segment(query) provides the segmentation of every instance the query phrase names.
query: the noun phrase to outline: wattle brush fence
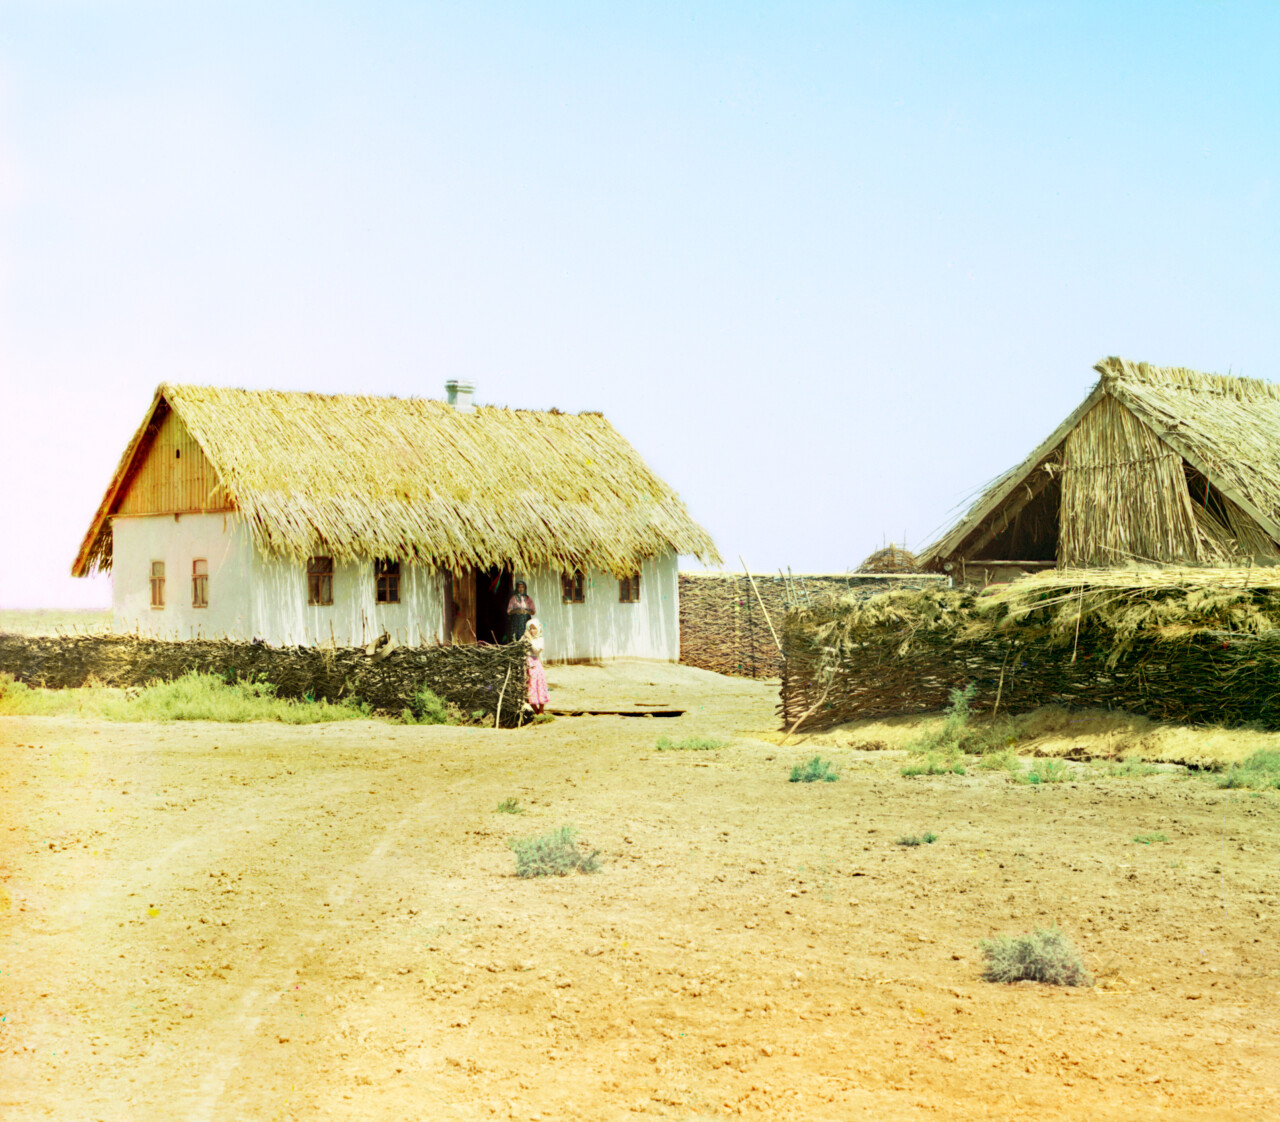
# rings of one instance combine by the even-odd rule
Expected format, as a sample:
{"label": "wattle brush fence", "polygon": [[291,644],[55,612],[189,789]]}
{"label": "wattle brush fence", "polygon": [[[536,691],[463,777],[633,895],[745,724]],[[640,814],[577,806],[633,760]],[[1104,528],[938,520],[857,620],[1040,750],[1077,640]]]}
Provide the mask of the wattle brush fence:
{"label": "wattle brush fence", "polygon": [[784,665],[769,628],[769,622],[780,631],[786,612],[794,606],[823,603],[841,595],[870,596],[890,588],[918,588],[946,583],[944,577],[921,574],[755,574],[755,588],[744,573],[710,572],[680,572],[679,579],[680,663],[724,674],[757,678],[779,677]]}
{"label": "wattle brush fence", "polygon": [[[1202,608],[1189,589],[1128,592],[1129,620],[1138,609],[1165,623],[1117,632],[1114,589],[1106,589],[1108,607],[1095,614],[1084,597],[1079,612],[1063,596],[1043,595],[1051,607],[1001,621],[995,596],[977,598],[950,591],[934,596],[916,594],[917,603],[893,602],[894,610],[866,611],[833,606],[789,612],[782,632],[786,657],[779,709],[784,727],[815,731],[862,718],[936,711],[947,706],[950,690],[972,683],[977,691],[971,704],[975,712],[1009,712],[1025,711],[1043,705],[1124,710],[1157,719],[1193,724],[1255,725],[1280,730],[1280,628],[1256,632],[1167,622],[1186,607],[1185,620]],[[1274,609],[1275,592],[1257,589],[1221,597],[1213,606],[1217,618],[1230,622],[1252,608]],[[1017,598],[1005,592],[1005,604]]]}
{"label": "wattle brush fence", "polygon": [[110,686],[142,686],[155,679],[171,680],[189,671],[216,674],[228,680],[269,681],[279,697],[336,701],[355,696],[380,711],[397,714],[410,706],[417,689],[425,686],[469,715],[482,712],[491,723],[502,696],[501,725],[516,726],[527,691],[527,643],[498,646],[399,647],[381,660],[368,657],[362,648],[278,648],[262,644],[224,641],[165,642],[118,636],[36,637],[0,634],[0,669],[31,685],[59,688],[78,687],[93,679]]}

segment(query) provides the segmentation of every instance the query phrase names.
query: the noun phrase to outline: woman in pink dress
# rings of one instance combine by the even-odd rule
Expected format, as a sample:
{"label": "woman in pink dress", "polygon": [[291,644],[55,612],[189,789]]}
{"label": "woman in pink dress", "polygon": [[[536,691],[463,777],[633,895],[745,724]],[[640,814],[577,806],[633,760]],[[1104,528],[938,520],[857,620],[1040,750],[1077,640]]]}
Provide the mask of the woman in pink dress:
{"label": "woman in pink dress", "polygon": [[529,641],[530,653],[527,660],[528,668],[528,703],[536,715],[542,713],[549,700],[547,683],[542,657],[545,645],[540,621],[536,617],[529,619],[523,636]]}

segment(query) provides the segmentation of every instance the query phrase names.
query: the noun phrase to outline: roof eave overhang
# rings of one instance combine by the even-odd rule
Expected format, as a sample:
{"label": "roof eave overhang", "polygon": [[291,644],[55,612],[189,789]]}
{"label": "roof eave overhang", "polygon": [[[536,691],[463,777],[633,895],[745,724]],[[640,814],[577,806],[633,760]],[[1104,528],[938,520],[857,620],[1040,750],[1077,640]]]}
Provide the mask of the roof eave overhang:
{"label": "roof eave overhang", "polygon": [[71,568],[71,575],[76,578],[89,576],[94,546],[102,533],[115,503],[120,494],[135,459],[159,408],[165,401],[165,386],[161,385],[157,389],[144,418],[127,447],[113,475],[103,499],[96,512]]}

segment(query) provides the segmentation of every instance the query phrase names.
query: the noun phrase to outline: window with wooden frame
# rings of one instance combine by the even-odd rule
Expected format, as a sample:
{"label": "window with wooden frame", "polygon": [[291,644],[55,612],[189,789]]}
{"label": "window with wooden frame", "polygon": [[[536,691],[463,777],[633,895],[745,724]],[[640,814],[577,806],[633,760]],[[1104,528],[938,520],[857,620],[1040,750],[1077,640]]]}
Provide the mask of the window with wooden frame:
{"label": "window with wooden frame", "polygon": [[635,603],[640,601],[640,574],[637,572],[628,577],[620,578],[619,583],[619,603]]}
{"label": "window with wooden frame", "polygon": [[192,608],[208,608],[208,568],[206,559],[194,559],[192,565]]}
{"label": "window with wooden frame", "polygon": [[333,605],[333,558],[326,556],[312,556],[307,561],[308,605]]}
{"label": "window with wooden frame", "polygon": [[562,573],[562,603],[584,603],[584,578],[581,570],[575,570],[571,573]]}
{"label": "window with wooden frame", "polygon": [[165,571],[165,561],[152,561],[150,569],[150,583],[151,605],[152,609],[162,609],[164,605]]}
{"label": "window with wooden frame", "polygon": [[400,562],[387,559],[375,560],[374,567],[375,571],[376,603],[400,603]]}

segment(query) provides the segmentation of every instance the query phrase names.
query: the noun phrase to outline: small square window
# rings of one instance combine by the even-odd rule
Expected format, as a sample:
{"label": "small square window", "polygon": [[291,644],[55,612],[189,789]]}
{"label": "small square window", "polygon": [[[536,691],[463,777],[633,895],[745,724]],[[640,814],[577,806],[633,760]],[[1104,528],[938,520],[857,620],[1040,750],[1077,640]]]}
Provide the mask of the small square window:
{"label": "small square window", "polygon": [[150,580],[151,606],[154,609],[162,609],[164,606],[165,562],[161,561],[151,561]]}
{"label": "small square window", "polygon": [[208,608],[208,576],[207,559],[197,559],[193,561],[192,578],[192,608]]}
{"label": "small square window", "polygon": [[387,559],[375,560],[376,603],[400,603],[400,562]]}
{"label": "small square window", "polygon": [[638,572],[628,577],[620,578],[619,583],[619,601],[623,603],[634,603],[640,601],[640,576]]}
{"label": "small square window", "polygon": [[581,570],[576,570],[571,573],[563,573],[561,578],[562,582],[562,603],[584,603],[584,578]]}
{"label": "small square window", "polygon": [[308,559],[307,571],[308,585],[308,605],[333,605],[333,561],[331,557],[323,556],[313,556]]}

